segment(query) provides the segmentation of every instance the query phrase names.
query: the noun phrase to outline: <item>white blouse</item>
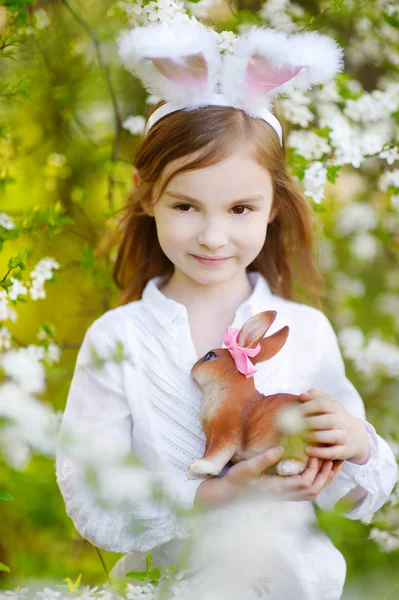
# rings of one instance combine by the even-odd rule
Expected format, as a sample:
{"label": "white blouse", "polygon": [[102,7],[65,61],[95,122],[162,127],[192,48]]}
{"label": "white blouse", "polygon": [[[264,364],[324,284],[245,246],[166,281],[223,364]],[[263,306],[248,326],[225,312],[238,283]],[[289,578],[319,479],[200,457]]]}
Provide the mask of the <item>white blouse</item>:
{"label": "white blouse", "polygon": [[[81,424],[88,426],[94,435],[114,433],[128,452],[134,453],[150,468],[169,472],[175,487],[177,505],[189,510],[193,505],[196,492],[203,479],[189,479],[186,469],[194,459],[203,456],[206,440],[199,421],[201,392],[190,377],[190,369],[198,359],[192,340],[186,307],[164,295],[159,288],[162,279],[159,275],[148,282],[139,300],[106,312],[88,328],[79,352],[61,427],[62,432]],[[232,326],[239,328],[252,315],[265,310],[276,310],[278,315],[266,335],[270,335],[287,324],[290,330],[286,344],[272,359],[258,364],[254,379],[255,387],[265,395],[280,392],[299,394],[312,388],[331,394],[355,416],[365,420],[365,411],[362,399],[345,374],[345,369],[335,333],[327,317],[316,308],[284,299],[272,293],[268,284],[261,274],[250,271],[249,276],[253,289],[251,296],[237,309]],[[128,512],[112,512],[99,507],[83,486],[78,461],[66,455],[64,449],[58,443],[56,461],[57,481],[66,505],[66,511],[80,534],[94,545],[115,552],[152,551],[169,542],[164,548],[173,547],[173,540],[183,539],[187,534],[182,524],[171,511],[146,505]],[[360,486],[367,492],[365,499],[345,516],[352,519],[360,519],[379,509],[390,495],[397,478],[397,467],[393,453],[386,441],[376,434],[374,427],[365,421],[369,434],[371,456],[365,465],[357,465],[346,461],[338,477],[319,494],[315,502],[322,508],[330,509],[353,488]],[[133,359],[120,362],[106,362],[102,370],[91,367],[90,345],[102,349],[115,347],[117,341],[121,341],[125,350]],[[307,521],[315,518],[312,501],[293,503],[297,512]],[[141,521],[141,532],[131,532],[131,519]],[[340,554],[325,535],[325,545],[329,552]]]}

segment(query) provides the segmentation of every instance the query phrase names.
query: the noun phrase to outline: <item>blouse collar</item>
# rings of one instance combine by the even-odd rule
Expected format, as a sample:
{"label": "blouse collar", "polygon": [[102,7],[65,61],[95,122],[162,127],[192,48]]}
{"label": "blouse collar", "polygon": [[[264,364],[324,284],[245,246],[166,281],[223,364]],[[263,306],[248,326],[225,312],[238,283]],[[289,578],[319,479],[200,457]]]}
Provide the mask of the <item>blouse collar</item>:
{"label": "blouse collar", "polygon": [[[159,288],[164,277],[160,275],[149,280],[144,289],[142,295],[142,299],[144,304],[151,312],[161,326],[165,327],[171,323],[176,317],[187,318],[187,310],[185,305],[165,296]],[[238,313],[245,312],[251,316],[265,309],[265,301],[278,299],[272,293],[269,285],[260,272],[252,271],[247,273],[253,289],[249,298],[242,303],[237,310]]]}

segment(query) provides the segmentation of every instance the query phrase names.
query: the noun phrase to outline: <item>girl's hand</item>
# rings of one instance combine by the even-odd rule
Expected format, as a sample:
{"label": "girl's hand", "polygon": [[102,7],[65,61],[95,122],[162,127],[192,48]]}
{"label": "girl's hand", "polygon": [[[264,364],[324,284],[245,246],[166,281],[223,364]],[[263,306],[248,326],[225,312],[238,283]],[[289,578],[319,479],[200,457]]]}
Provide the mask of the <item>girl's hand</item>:
{"label": "girl's hand", "polygon": [[303,403],[299,408],[308,429],[304,435],[304,440],[310,443],[305,452],[310,456],[328,460],[347,460],[359,464],[365,464],[368,454],[368,435],[367,430],[362,421],[349,413],[342,404],[329,394],[321,392],[315,389],[311,389],[306,393],[299,395],[299,400]]}
{"label": "girl's hand", "polygon": [[332,461],[326,460],[319,471],[319,459],[311,458],[307,467],[303,473],[299,475],[285,477],[265,474],[265,470],[272,465],[277,463],[284,456],[284,449],[272,448],[256,456],[238,463],[231,467],[222,479],[232,490],[231,496],[235,496],[241,485],[249,485],[254,489],[278,495],[282,500],[291,501],[299,501],[314,500],[316,497],[333,478],[335,474],[335,470]]}

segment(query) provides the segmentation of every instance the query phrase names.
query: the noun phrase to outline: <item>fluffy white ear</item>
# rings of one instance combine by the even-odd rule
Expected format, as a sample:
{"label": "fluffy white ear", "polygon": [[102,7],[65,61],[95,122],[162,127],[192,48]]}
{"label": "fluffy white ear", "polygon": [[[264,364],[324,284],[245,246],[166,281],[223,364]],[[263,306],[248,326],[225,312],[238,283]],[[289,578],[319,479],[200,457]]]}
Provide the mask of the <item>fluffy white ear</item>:
{"label": "fluffy white ear", "polygon": [[205,104],[210,101],[216,86],[220,69],[221,61],[220,53],[216,39],[212,32],[200,23],[190,21],[182,23],[158,23],[136,28],[120,35],[117,43],[121,60],[127,70],[139,77],[148,91],[168,101],[174,101],[194,108]]}
{"label": "fluffy white ear", "polygon": [[262,106],[271,107],[272,100],[277,94],[290,92],[294,88],[305,90],[314,85],[327,82],[343,69],[342,50],[333,39],[314,32],[290,35],[266,28],[253,28],[245,35],[239,37],[234,47],[233,54],[225,54],[221,77],[222,91],[231,102],[255,111]]}

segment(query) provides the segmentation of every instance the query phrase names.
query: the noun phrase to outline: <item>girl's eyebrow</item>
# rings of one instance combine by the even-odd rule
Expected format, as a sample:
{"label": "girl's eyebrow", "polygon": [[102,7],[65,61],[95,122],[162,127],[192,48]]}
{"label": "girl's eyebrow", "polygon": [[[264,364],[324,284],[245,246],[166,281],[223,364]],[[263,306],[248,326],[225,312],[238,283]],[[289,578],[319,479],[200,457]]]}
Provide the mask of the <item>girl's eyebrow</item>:
{"label": "girl's eyebrow", "polygon": [[[203,203],[200,200],[193,198],[185,194],[178,192],[169,191],[165,191],[165,194],[179,199],[197,203],[200,205]],[[234,204],[242,202],[258,202],[264,199],[263,195],[257,194],[249,197],[239,199],[231,202],[231,204]]]}

